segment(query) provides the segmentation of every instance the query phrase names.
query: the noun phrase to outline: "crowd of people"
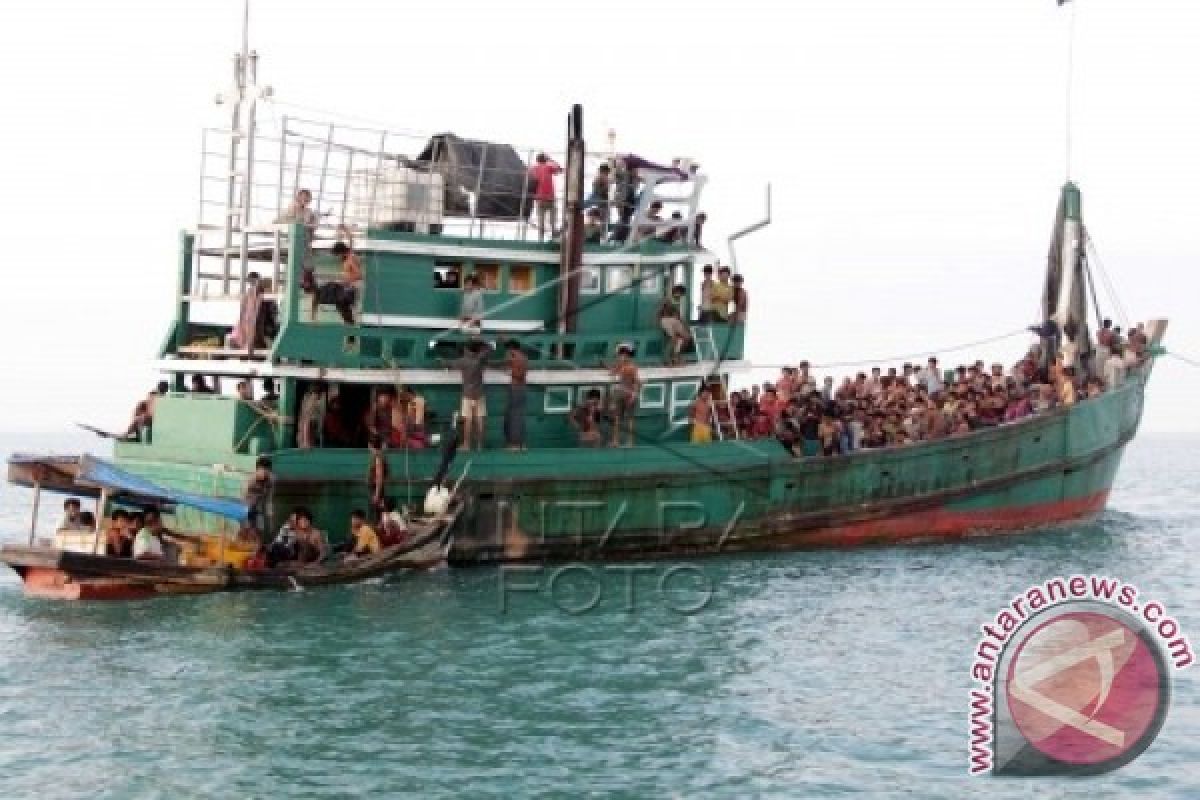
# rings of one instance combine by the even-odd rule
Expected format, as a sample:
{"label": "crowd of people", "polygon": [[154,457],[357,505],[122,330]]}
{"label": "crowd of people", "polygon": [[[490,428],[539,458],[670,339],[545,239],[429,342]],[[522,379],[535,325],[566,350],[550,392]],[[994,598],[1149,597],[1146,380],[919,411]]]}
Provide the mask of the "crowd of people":
{"label": "crowd of people", "polygon": [[840,384],[827,375],[818,381],[807,362],[783,368],[777,380],[723,395],[719,381],[702,387],[691,409],[691,441],[699,443],[711,441],[714,428],[720,426],[732,436],[748,439],[775,438],[794,456],[831,456],[863,449],[888,447],[964,434],[1012,422],[1059,407],[1070,406],[1121,385],[1130,371],[1140,368],[1148,358],[1148,340],[1142,324],[1124,335],[1106,319],[1097,335],[1094,351],[1072,363],[1071,355],[1051,355],[1042,342],[1008,370],[1001,364],[986,365],[981,361],[946,369],[932,356],[925,365],[909,364],[884,370],[878,367],[843,378]]}

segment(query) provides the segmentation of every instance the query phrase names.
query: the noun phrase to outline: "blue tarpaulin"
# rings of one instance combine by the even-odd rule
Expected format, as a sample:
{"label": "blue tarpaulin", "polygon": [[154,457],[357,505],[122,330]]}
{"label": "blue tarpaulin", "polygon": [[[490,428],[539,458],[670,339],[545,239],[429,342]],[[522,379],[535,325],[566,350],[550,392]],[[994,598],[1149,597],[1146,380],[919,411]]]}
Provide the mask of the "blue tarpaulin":
{"label": "blue tarpaulin", "polygon": [[142,503],[166,505],[180,505],[241,522],[248,518],[248,509],[242,502],[232,499],[193,494],[161,486],[149,480],[125,471],[106,461],[86,455],[80,458],[76,482],[96,485],[108,489],[116,495],[130,495],[132,499]]}

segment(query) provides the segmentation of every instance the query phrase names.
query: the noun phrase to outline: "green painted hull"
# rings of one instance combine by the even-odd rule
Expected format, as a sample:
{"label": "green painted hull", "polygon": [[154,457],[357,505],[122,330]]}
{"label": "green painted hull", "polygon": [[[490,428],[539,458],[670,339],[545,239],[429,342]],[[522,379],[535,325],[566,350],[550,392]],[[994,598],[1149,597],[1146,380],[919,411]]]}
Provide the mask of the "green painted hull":
{"label": "green painted hull", "polygon": [[[458,454],[452,473],[459,474],[469,461],[469,508],[456,528],[451,560],[461,563],[579,559],[623,559],[718,552],[852,546],[870,543],[957,537],[978,532],[1020,530],[1083,517],[1103,510],[1126,443],[1135,435],[1142,412],[1145,377],[1137,377],[1119,389],[1070,408],[961,437],[838,457],[792,460],[774,441],[656,444],[624,449],[547,448],[518,453],[496,450]],[[277,479],[274,512],[278,521],[296,504],[311,507],[319,525],[336,537],[343,534],[350,510],[366,506],[366,453],[355,450],[283,450],[273,454]],[[146,459],[141,445],[121,445],[117,454],[122,465],[158,481],[197,491],[236,494],[253,466],[253,455],[234,456],[219,470],[201,449]],[[440,457],[432,450],[390,454],[392,497],[419,505]]]}

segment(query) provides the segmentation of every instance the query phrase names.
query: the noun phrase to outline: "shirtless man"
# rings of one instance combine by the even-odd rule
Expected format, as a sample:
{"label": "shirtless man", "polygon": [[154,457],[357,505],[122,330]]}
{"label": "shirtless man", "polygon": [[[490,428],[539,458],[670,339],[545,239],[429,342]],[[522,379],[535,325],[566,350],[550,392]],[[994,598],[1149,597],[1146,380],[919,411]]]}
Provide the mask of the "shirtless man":
{"label": "shirtless man", "polygon": [[617,382],[613,395],[614,422],[613,426],[612,447],[621,446],[621,429],[624,422],[628,435],[628,446],[633,446],[635,442],[635,413],[641,388],[641,382],[638,369],[632,358],[631,348],[627,345],[620,345],[618,349],[618,358],[616,364],[609,370]]}
{"label": "shirtless man", "polygon": [[668,295],[663,298],[658,310],[658,316],[660,327],[668,338],[668,345],[666,361],[667,366],[675,365],[681,362],[683,349],[691,338],[688,330],[682,318],[682,311],[681,307],[686,290],[684,286],[678,285],[673,287]]}
{"label": "shirtless man", "polygon": [[600,447],[604,443],[600,425],[603,414],[601,406],[601,392],[597,389],[592,389],[587,392],[586,398],[583,404],[574,409],[569,419],[571,425],[577,432],[580,445],[586,447]]}

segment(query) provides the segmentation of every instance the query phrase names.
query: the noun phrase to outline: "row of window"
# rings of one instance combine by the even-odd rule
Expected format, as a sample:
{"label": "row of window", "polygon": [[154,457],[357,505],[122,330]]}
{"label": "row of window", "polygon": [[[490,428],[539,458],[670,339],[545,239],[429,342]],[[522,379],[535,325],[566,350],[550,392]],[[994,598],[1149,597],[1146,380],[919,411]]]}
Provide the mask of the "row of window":
{"label": "row of window", "polygon": [[[700,380],[683,380],[670,383],[644,383],[641,389],[639,407],[643,409],[666,409],[672,425],[683,425],[688,421],[690,407],[700,387]],[[544,414],[567,414],[577,405],[581,405],[591,390],[599,390],[603,399],[611,388],[607,385],[586,385],[577,387],[567,386],[549,386],[544,389]]]}
{"label": "row of window", "polygon": [[[457,262],[436,261],[433,272],[433,288],[445,290],[462,290],[465,276],[473,275],[479,278],[483,290],[487,292],[506,291],[513,294],[524,294],[532,292],[536,285],[536,272],[534,266],[477,263],[469,267]],[[666,290],[661,282],[666,272],[661,266],[614,265],[606,267],[583,267],[580,291],[584,294],[615,293],[630,290],[639,290],[644,294],[658,296]],[[672,285],[686,285],[686,264],[677,264],[670,267],[669,274]]]}

